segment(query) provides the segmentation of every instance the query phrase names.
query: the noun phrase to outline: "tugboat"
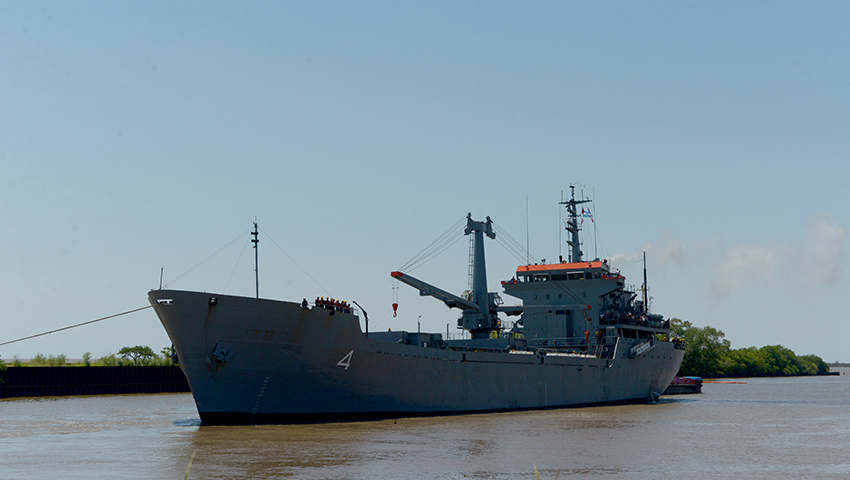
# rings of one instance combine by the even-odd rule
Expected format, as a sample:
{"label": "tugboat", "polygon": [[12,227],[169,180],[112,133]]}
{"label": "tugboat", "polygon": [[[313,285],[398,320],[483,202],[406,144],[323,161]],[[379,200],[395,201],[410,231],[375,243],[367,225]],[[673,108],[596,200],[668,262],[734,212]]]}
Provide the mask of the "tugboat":
{"label": "tugboat", "polygon": [[[149,299],[179,354],[180,364],[189,382],[203,424],[303,423],[554,408],[655,401],[678,371],[684,352],[684,344],[670,340],[669,321],[649,312],[647,302],[636,301],[637,293],[625,283],[625,278],[605,260],[584,261],[580,246],[577,206],[590,200],[575,200],[575,190],[565,203],[571,250],[569,262],[519,265],[512,279],[501,282],[504,293],[522,301],[521,305],[505,306],[497,292],[487,292],[483,237],[496,238],[491,219],[476,221],[468,214],[464,234],[473,236],[471,289],[458,296],[397,270],[390,276],[461,311],[457,324],[470,338],[451,341],[440,333],[406,332],[369,332],[366,311],[336,301],[313,304],[164,289],[149,291]],[[520,317],[510,329],[505,327],[500,315]],[[360,327],[360,314],[365,319],[365,333]]]}
{"label": "tugboat", "polygon": [[703,382],[702,378],[697,376],[687,376],[685,377],[675,376],[662,395],[669,395],[690,394],[701,393],[701,390]]}

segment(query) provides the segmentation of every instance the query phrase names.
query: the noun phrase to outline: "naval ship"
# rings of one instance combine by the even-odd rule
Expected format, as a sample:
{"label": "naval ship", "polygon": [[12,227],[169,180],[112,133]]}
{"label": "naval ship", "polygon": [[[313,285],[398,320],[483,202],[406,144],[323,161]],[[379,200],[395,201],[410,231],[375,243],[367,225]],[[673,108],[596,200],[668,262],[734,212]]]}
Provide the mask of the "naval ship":
{"label": "naval ship", "polygon": [[[306,423],[557,408],[655,401],[677,372],[684,355],[684,344],[672,337],[668,320],[648,310],[644,267],[643,299],[606,260],[584,260],[580,245],[577,206],[590,200],[576,200],[574,190],[570,199],[563,201],[570,254],[566,261],[519,265],[511,279],[501,282],[503,293],[522,301],[516,305],[505,305],[498,292],[487,292],[483,237],[495,238],[492,221],[475,221],[468,214],[464,234],[472,236],[471,288],[458,296],[397,270],[390,276],[460,311],[457,325],[466,338],[450,339],[438,333],[400,331],[369,332],[366,311],[336,301],[294,302],[199,292],[162,289],[149,291],[149,300],[172,341],[204,425],[283,423]],[[361,329],[360,313],[364,316],[366,330]],[[256,248],[257,230],[255,223],[253,242]],[[501,315],[518,319],[503,322]]]}

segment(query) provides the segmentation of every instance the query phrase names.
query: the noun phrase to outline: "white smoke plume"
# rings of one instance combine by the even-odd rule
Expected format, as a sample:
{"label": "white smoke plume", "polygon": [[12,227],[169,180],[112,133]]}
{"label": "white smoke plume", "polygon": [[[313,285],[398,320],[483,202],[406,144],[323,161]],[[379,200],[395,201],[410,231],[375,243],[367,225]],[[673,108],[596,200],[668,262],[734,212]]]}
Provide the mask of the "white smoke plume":
{"label": "white smoke plume", "polygon": [[654,268],[662,269],[672,265],[684,266],[692,263],[703,256],[712,249],[717,242],[716,238],[701,242],[686,242],[670,231],[663,231],[655,241],[647,243],[635,252],[611,255],[609,259],[613,265],[624,264],[632,264],[641,262],[644,251],[651,257]]}
{"label": "white smoke plume", "polygon": [[724,297],[729,295],[743,286],[767,276],[772,273],[783,260],[789,258],[792,248],[788,245],[779,244],[775,245],[744,244],[740,243],[726,251],[723,259],[715,265],[712,286],[714,293]]}
{"label": "white smoke plume", "polygon": [[846,241],[846,230],[828,213],[812,214],[808,219],[806,233],[799,241],[782,243],[737,243],[728,248],[719,236],[702,242],[685,241],[671,232],[664,232],[656,240],[645,245],[635,252],[611,255],[610,260],[613,265],[640,262],[644,251],[651,257],[654,269],[664,269],[669,267],[694,268],[707,262],[711,271],[711,290],[717,296],[726,297],[747,285],[777,277],[796,278],[799,282],[824,286],[835,284],[840,280],[841,262]]}
{"label": "white smoke plume", "polygon": [[809,217],[808,222],[808,231],[801,246],[802,256],[808,272],[816,285],[829,285],[839,282],[840,267],[846,236],[845,230],[834,220],[830,214],[816,214]]}

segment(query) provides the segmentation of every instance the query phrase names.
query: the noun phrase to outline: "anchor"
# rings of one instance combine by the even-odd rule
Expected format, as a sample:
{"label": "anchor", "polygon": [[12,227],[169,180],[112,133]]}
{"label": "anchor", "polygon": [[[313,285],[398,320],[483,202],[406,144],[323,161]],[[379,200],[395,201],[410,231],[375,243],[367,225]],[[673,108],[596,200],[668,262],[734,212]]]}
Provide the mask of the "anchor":
{"label": "anchor", "polygon": [[215,346],[213,353],[209,355],[210,364],[214,367],[215,370],[222,368],[229,362],[233,354],[233,350],[232,348],[225,350],[222,345],[223,341],[219,341]]}

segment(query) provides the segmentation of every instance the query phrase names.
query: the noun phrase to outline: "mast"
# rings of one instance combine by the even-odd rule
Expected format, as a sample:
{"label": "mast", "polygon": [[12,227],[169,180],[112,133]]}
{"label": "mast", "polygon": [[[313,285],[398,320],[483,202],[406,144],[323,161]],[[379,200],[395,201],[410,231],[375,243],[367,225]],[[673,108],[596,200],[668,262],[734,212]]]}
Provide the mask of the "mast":
{"label": "mast", "polygon": [[570,239],[566,241],[571,246],[570,255],[570,263],[574,263],[582,261],[582,252],[580,246],[578,216],[576,206],[581,204],[591,202],[587,199],[581,200],[575,200],[575,186],[570,184],[571,194],[571,199],[567,201],[561,201],[559,204],[565,205],[568,213],[567,224],[565,228],[570,234]]}
{"label": "mast", "polygon": [[467,217],[467,226],[464,232],[466,235],[473,234],[473,240],[474,244],[473,253],[472,284],[472,289],[470,301],[478,305],[480,312],[485,315],[489,310],[489,298],[487,290],[485,258],[484,253],[484,243],[483,238],[486,234],[490,239],[495,239],[495,234],[492,229],[492,221],[488,215],[485,222],[477,222],[472,220],[470,212]]}
{"label": "mast", "polygon": [[[559,256],[558,254],[559,263],[563,263],[562,246],[562,235],[560,227],[560,224],[563,219],[561,216],[560,208],[558,211],[558,231],[559,235],[558,242],[558,250]],[[561,191],[561,196],[559,204],[563,201],[563,191]]]}
{"label": "mast", "polygon": [[643,277],[644,275],[643,290],[644,313],[649,313],[648,292],[647,276],[646,261],[646,255],[644,250],[643,255]]}
{"label": "mast", "polygon": [[253,247],[255,251],[255,274],[256,294],[256,298],[259,299],[259,290],[258,267],[258,226],[255,218],[253,233],[250,234],[254,237],[251,241],[254,245]]}

